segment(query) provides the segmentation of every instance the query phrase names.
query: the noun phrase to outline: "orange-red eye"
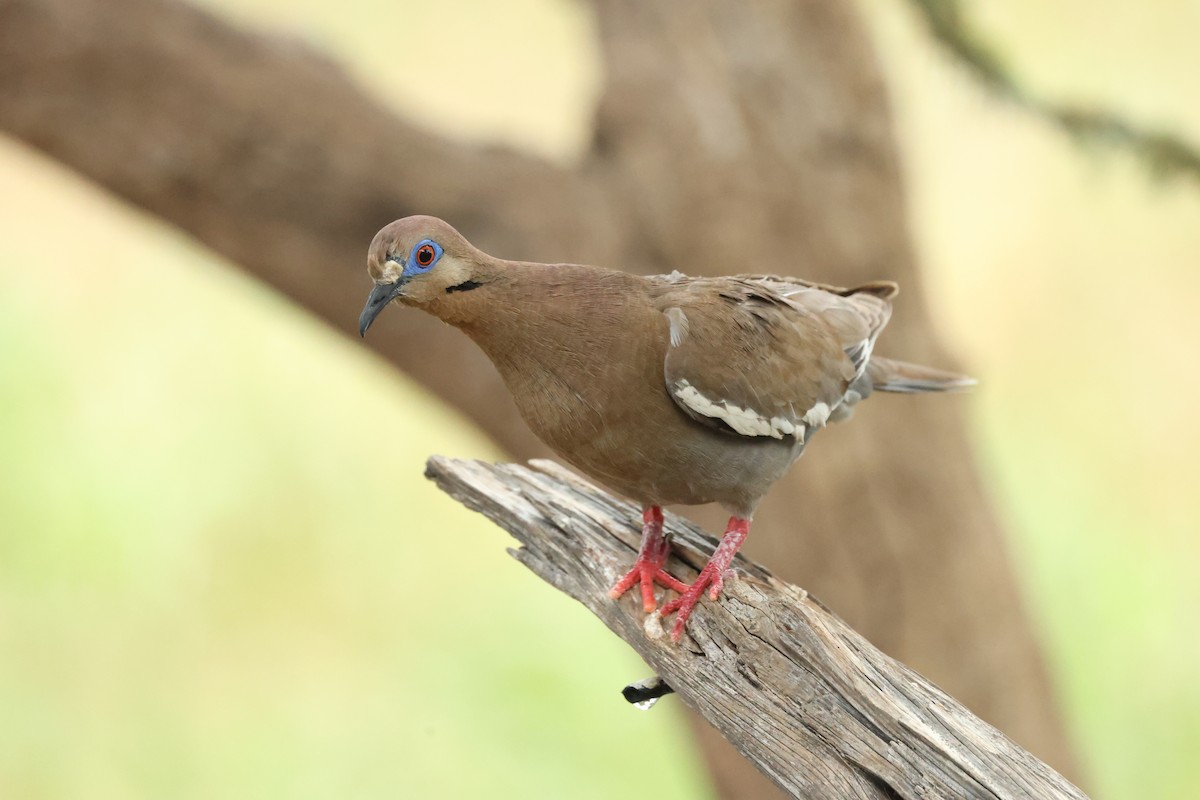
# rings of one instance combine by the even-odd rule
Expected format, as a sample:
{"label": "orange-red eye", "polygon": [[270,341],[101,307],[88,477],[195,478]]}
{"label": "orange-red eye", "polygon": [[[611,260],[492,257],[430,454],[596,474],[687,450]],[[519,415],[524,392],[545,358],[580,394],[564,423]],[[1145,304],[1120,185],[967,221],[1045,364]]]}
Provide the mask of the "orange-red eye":
{"label": "orange-red eye", "polygon": [[434,247],[428,243],[418,248],[415,255],[417,263],[421,266],[426,267],[432,264],[435,259],[436,255]]}

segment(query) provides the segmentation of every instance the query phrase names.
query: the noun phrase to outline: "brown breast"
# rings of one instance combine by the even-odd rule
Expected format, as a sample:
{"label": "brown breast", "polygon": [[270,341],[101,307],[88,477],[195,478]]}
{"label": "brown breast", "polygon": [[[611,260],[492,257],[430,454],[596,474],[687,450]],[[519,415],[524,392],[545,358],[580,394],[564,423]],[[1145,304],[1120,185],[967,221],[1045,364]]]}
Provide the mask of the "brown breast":
{"label": "brown breast", "polygon": [[499,369],[529,427],[566,461],[612,488],[644,504],[693,504],[720,502],[736,513],[748,515],[763,493],[783,474],[803,448],[795,439],[749,438],[714,429],[690,418],[670,396],[663,372],[669,343],[668,320],[655,305],[646,279],[599,268],[516,264],[506,269],[512,281],[489,287],[486,312],[461,327],[478,342]]}

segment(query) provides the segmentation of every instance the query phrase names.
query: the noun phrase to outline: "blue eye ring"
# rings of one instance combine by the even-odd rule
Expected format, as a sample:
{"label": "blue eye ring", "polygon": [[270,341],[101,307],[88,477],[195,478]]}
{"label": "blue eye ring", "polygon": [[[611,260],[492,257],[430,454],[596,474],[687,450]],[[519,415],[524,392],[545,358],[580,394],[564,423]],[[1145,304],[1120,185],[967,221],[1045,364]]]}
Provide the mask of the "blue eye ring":
{"label": "blue eye ring", "polygon": [[443,254],[442,248],[434,240],[424,239],[416,244],[410,253],[407,266],[412,272],[425,272],[432,268]]}

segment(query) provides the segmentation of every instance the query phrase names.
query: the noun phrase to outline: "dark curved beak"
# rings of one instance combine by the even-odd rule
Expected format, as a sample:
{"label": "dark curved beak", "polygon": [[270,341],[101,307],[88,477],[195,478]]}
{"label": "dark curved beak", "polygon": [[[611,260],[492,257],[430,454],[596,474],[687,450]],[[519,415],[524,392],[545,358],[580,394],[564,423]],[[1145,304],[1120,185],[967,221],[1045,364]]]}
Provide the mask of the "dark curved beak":
{"label": "dark curved beak", "polygon": [[365,337],[365,333],[378,315],[389,303],[399,295],[404,284],[404,279],[388,284],[375,284],[360,315],[359,324],[360,336]]}

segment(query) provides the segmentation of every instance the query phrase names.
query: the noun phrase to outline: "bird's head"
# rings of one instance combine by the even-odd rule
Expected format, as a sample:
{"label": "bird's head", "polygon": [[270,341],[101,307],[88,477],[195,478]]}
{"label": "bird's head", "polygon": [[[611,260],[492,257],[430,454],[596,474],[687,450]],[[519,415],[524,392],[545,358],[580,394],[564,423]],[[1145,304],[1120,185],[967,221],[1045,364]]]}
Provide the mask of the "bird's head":
{"label": "bird's head", "polygon": [[475,280],[483,255],[446,222],[430,216],[411,216],[390,223],[376,234],[368,252],[368,272],[375,285],[360,316],[360,334],[364,335],[376,317],[393,300],[431,310],[430,305],[457,291],[463,291],[480,286]]}

